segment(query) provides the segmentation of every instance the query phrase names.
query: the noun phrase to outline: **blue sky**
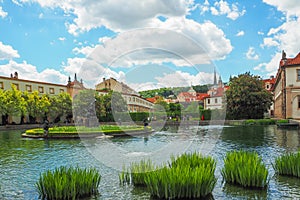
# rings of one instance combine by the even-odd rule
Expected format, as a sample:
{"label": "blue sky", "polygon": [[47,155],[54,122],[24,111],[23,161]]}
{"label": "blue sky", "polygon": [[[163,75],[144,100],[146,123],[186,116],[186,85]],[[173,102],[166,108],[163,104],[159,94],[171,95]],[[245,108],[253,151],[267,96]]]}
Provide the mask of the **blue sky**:
{"label": "blue sky", "polygon": [[67,0],[0,0],[0,76],[8,76],[15,71],[19,72],[19,78],[66,84],[69,75],[73,78],[75,74],[91,87],[104,78],[113,77],[138,90],[160,87],[180,86],[211,83],[213,79],[213,73],[214,67],[225,82],[232,76],[249,71],[266,79],[271,75],[275,76],[281,56],[281,51],[285,50],[289,57],[295,57],[300,50],[300,19],[300,4],[295,0],[284,1],[270,0],[237,1],[227,0],[175,0],[171,1],[151,0],[97,0],[85,0],[79,1]]}

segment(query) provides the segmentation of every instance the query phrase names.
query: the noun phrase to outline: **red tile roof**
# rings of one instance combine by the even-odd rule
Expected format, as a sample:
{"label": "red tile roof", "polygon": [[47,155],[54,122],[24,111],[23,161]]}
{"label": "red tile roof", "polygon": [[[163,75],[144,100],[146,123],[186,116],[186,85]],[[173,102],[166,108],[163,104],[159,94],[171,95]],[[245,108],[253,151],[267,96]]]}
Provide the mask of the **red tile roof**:
{"label": "red tile roof", "polygon": [[[287,63],[286,64],[287,66],[292,65],[300,65],[300,51],[297,56],[294,58],[287,58]],[[284,60],[282,60],[281,59],[280,64],[281,67],[284,66]]]}
{"label": "red tile roof", "polygon": [[205,93],[197,93],[197,100],[200,101],[204,100],[204,98],[209,97],[209,94]]}

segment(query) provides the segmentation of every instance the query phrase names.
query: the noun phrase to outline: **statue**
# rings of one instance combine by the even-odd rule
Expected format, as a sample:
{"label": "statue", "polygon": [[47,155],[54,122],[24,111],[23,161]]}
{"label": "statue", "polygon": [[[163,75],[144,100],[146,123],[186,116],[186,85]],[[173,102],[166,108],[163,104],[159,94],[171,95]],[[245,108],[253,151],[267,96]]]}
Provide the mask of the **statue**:
{"label": "statue", "polygon": [[43,125],[44,133],[44,137],[48,137],[49,127],[49,122],[46,118]]}

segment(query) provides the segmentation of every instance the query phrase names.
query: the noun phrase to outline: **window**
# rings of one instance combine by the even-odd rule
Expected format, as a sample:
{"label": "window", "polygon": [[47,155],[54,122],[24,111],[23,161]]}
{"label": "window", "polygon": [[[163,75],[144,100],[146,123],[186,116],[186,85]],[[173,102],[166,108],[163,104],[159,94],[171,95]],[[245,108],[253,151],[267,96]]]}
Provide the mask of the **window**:
{"label": "window", "polygon": [[207,103],[210,104],[210,99],[207,99]]}
{"label": "window", "polygon": [[64,91],[64,89],[60,89],[60,93],[63,93]]}
{"label": "window", "polygon": [[0,89],[4,89],[4,85],[3,82],[0,82]]}
{"label": "window", "polygon": [[40,86],[38,86],[38,90],[40,93],[44,93],[44,87]]}
{"label": "window", "polygon": [[300,109],[300,96],[298,96],[298,109]]}
{"label": "window", "polygon": [[32,86],[30,85],[26,85],[26,91],[31,92],[32,92]]}
{"label": "window", "polygon": [[55,92],[54,88],[49,88],[49,92],[50,94],[54,94]]}
{"label": "window", "polygon": [[15,83],[11,83],[17,88],[15,89],[19,90],[19,84]]}
{"label": "window", "polygon": [[266,89],[269,89],[269,84],[267,84],[266,87]]}
{"label": "window", "polygon": [[217,104],[218,103],[218,99],[216,97],[215,99],[215,103]]}
{"label": "window", "polygon": [[300,81],[300,69],[297,69],[297,81]]}

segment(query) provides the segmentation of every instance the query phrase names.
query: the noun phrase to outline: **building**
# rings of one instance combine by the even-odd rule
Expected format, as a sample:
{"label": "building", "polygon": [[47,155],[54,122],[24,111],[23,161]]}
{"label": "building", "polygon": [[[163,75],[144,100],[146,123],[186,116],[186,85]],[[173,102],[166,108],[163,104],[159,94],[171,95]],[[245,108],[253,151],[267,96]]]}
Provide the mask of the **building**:
{"label": "building", "polygon": [[96,85],[96,90],[99,94],[103,94],[103,95],[107,94],[110,90],[120,93],[127,104],[129,113],[130,112],[148,112],[152,109],[154,104],[150,101],[146,99],[141,97],[138,92],[137,92],[125,84],[117,81],[117,80],[113,78],[105,79],[104,77],[102,82]]}
{"label": "building", "polygon": [[300,119],[300,52],[296,57],[292,58],[286,58],[286,53],[282,50],[282,57],[279,63],[279,67],[276,75],[273,89],[274,97],[274,116],[278,118],[291,118]]}
{"label": "building", "polygon": [[[270,78],[269,79],[265,79],[263,80],[264,86],[263,84],[264,89],[268,91],[273,94],[273,90],[275,82],[275,78],[274,76],[270,76]],[[265,117],[274,117],[274,102],[273,102],[270,107],[268,111],[268,113],[266,113]]]}
{"label": "building", "polygon": [[15,72],[13,76],[13,74],[9,77],[0,76],[0,89],[7,90],[8,90],[12,89],[12,85],[13,85],[19,90],[23,92],[27,91],[28,92],[30,93],[34,91],[38,91],[40,95],[41,94],[46,94],[51,96],[53,95],[57,95],[60,93],[65,92],[69,93],[72,97],[76,94],[79,92],[77,91],[84,89],[83,83],[78,81],[75,73],[75,78],[72,82],[70,76],[66,85],[39,81],[34,81],[30,80],[22,79],[19,78],[18,72]]}
{"label": "building", "polygon": [[219,77],[218,84],[217,82],[216,73],[214,70],[214,81],[213,85],[209,91],[206,93],[209,94],[205,97],[204,98],[204,109],[212,109],[210,110],[217,109],[222,109],[224,104],[224,100],[223,100],[225,93],[225,91],[230,87],[228,86],[224,86],[220,75]]}

